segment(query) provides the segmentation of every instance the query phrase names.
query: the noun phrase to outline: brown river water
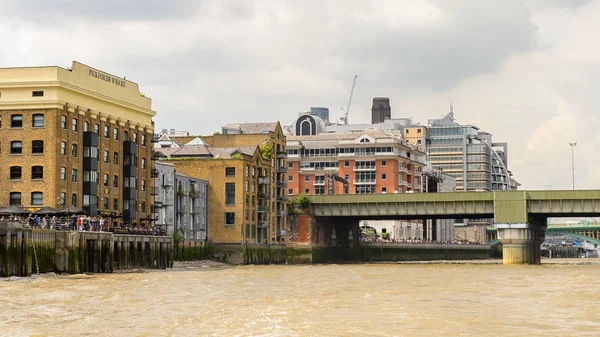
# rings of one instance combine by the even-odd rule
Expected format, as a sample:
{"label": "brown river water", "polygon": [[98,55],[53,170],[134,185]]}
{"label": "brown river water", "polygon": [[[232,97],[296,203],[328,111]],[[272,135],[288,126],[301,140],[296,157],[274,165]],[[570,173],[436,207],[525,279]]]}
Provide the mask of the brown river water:
{"label": "brown river water", "polygon": [[29,278],[12,278],[0,280],[0,336],[434,336],[600,336],[600,260],[546,260],[539,266],[508,266],[492,263],[316,265],[296,266],[179,267],[169,271],[65,276],[46,275]]}

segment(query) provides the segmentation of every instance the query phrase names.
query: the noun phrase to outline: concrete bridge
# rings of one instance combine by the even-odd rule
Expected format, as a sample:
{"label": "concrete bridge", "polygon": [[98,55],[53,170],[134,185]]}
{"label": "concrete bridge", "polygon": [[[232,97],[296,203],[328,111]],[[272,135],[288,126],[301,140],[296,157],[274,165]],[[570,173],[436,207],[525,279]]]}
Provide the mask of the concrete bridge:
{"label": "concrete bridge", "polygon": [[600,216],[600,190],[579,190],[575,191],[509,191],[402,194],[352,195],[333,195],[311,196],[311,210],[318,228],[321,223],[326,227],[334,228],[337,237],[348,237],[350,241],[358,241],[357,224],[359,220],[378,219],[414,219],[493,218],[498,237],[503,246],[503,263],[508,264],[531,264],[540,263],[540,245],[544,241],[548,217],[587,217]]}

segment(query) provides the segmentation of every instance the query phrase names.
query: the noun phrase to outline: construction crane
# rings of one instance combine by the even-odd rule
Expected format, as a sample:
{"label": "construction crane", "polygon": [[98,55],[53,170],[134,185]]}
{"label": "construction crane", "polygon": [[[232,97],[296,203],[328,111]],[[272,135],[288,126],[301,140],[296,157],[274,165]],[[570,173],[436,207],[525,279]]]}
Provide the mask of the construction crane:
{"label": "construction crane", "polygon": [[[344,116],[339,119],[343,122],[343,123],[347,125],[348,123],[348,115],[351,103],[353,96],[353,94],[355,87],[357,79],[357,75],[354,76],[352,87],[346,108],[345,113],[344,111]],[[343,105],[342,107],[342,112],[343,110]]]}

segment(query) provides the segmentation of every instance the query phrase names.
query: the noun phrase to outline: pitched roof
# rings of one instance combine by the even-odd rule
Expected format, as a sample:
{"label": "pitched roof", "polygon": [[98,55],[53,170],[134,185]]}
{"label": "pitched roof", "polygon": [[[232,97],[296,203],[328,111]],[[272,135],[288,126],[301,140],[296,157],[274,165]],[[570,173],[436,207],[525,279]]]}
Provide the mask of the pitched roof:
{"label": "pitched roof", "polygon": [[270,122],[266,123],[246,123],[228,124],[222,127],[225,129],[234,129],[239,130],[243,134],[259,134],[267,132],[274,132],[279,122]]}
{"label": "pitched roof", "polygon": [[207,144],[199,137],[197,137],[185,144],[185,146],[207,146]]}
{"label": "pitched roof", "polygon": [[259,148],[256,146],[251,146],[251,147],[229,148],[211,148],[213,155],[216,157],[230,158],[237,153],[245,154],[246,155],[253,156],[255,152]]}

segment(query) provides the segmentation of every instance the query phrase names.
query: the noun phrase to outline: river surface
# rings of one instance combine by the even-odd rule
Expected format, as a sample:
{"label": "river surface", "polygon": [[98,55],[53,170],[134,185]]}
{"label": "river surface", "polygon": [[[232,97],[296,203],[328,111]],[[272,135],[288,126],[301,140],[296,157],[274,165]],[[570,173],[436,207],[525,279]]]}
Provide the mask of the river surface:
{"label": "river surface", "polygon": [[600,260],[569,260],[551,260],[537,266],[507,266],[489,263],[320,265],[294,266],[248,266],[212,268],[189,267],[157,272],[60,276],[47,275],[29,278],[13,278],[0,280],[0,336],[332,336],[600,336]]}

